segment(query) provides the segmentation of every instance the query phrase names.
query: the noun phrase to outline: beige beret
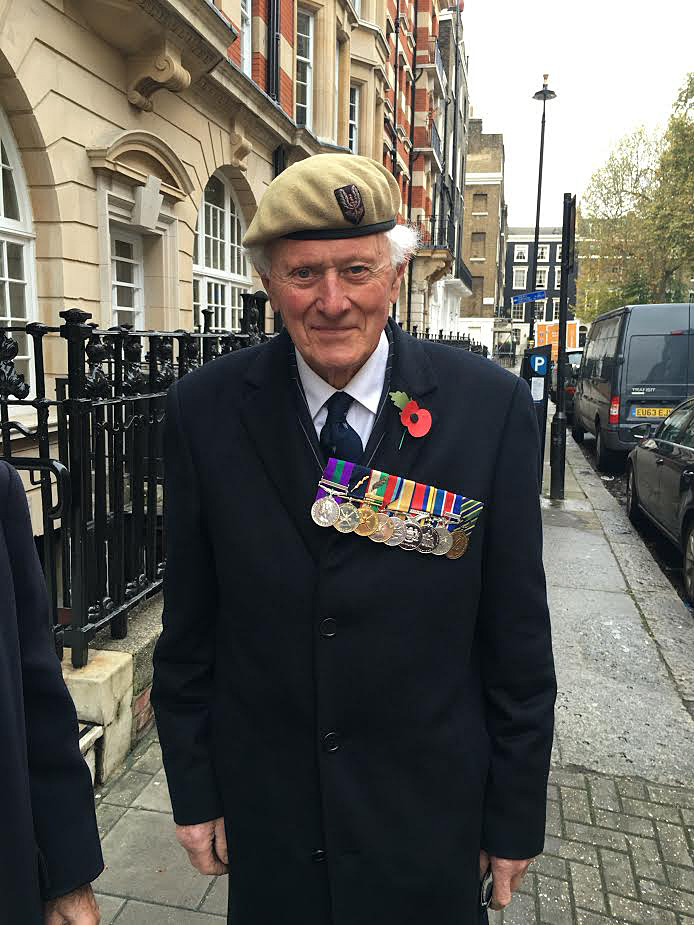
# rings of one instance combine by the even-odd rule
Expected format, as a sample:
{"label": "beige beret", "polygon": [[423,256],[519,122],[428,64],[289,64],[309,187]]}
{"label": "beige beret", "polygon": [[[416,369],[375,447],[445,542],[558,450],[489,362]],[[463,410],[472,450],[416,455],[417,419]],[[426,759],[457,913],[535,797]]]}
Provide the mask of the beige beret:
{"label": "beige beret", "polygon": [[244,246],[253,247],[281,238],[313,240],[345,238],[373,234],[389,230],[394,227],[401,200],[398,184],[387,168],[370,158],[347,154],[322,154],[309,157],[289,167],[271,182],[262,198],[255,215],[243,239]]}

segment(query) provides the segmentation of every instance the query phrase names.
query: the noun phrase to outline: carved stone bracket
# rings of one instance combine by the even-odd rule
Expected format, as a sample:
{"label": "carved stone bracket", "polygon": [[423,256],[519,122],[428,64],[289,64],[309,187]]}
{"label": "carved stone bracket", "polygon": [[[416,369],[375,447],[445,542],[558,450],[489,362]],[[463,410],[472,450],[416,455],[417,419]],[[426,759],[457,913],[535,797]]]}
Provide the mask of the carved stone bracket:
{"label": "carved stone bracket", "polygon": [[191,82],[191,75],[182,65],[180,51],[165,38],[147,52],[140,52],[129,59],[128,99],[131,104],[144,111],[151,111],[153,107],[151,97],[158,90],[167,89],[175,93],[187,89]]}
{"label": "carved stone bracket", "polygon": [[231,158],[231,165],[238,168],[243,171],[247,170],[246,160],[253,147],[252,143],[245,136],[243,127],[238,123],[236,119],[232,119],[230,130]]}

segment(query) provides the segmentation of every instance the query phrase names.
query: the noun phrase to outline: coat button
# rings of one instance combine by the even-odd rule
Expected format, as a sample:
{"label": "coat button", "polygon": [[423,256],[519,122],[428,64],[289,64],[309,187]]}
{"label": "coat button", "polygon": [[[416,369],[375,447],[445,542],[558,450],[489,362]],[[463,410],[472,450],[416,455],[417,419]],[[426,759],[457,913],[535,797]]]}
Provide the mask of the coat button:
{"label": "coat button", "polygon": [[336,635],[337,627],[337,623],[335,619],[331,618],[325,618],[320,624],[319,628],[321,636],[328,638],[334,637]]}
{"label": "coat button", "polygon": [[316,863],[322,862],[326,860],[326,852],[322,849],[318,849],[312,852],[312,861]]}
{"label": "coat button", "polygon": [[330,732],[323,737],[323,749],[327,752],[334,752],[338,750],[340,746],[339,735],[335,732]]}

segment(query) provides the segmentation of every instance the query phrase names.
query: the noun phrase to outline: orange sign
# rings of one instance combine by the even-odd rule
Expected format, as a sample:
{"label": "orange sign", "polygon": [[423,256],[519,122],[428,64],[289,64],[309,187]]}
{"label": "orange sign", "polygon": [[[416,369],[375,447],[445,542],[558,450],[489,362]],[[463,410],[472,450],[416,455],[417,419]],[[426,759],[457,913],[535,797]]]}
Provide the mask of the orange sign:
{"label": "orange sign", "polygon": [[[552,344],[552,359],[556,360],[558,356],[559,322],[540,322],[536,324],[536,336],[538,346]],[[578,322],[574,321],[569,321],[567,325],[566,348],[575,348],[577,344],[578,332]]]}

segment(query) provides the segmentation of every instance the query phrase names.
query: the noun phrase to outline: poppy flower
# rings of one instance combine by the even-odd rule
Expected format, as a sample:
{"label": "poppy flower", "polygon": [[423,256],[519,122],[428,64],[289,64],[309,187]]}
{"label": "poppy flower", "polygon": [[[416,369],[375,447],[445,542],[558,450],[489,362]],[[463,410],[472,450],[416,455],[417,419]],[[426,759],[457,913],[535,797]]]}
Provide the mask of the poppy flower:
{"label": "poppy flower", "polygon": [[430,412],[425,409],[419,407],[416,401],[410,400],[402,410],[400,415],[400,419],[402,423],[413,437],[424,437],[429,431],[432,424],[432,418]]}

